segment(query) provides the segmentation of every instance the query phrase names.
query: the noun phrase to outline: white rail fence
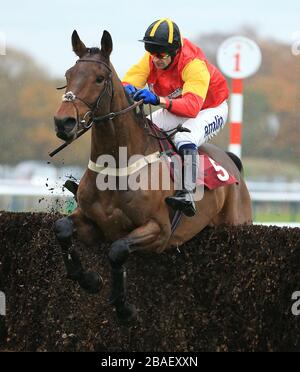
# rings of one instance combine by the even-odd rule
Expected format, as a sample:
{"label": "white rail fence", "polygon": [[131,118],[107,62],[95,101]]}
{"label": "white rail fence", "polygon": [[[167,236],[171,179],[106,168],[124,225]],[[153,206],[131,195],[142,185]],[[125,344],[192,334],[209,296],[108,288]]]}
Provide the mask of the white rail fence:
{"label": "white rail fence", "polygon": [[263,182],[247,182],[250,192],[253,204],[254,214],[255,219],[260,210],[268,206],[270,210],[284,211],[284,214],[289,216],[289,222],[283,223],[267,223],[268,225],[273,224],[280,226],[300,227],[300,223],[293,222],[299,220],[300,210],[300,183],[287,183],[277,182],[273,183]]}
{"label": "white rail fence", "polygon": [[35,185],[28,182],[11,180],[6,180],[4,181],[0,181],[0,210],[16,212],[33,211],[37,212],[50,211],[56,211],[67,212],[74,205],[73,196],[68,190],[63,189],[63,185],[57,182],[53,185]]}
{"label": "white rail fence", "polygon": [[[68,190],[64,189],[62,183],[57,182],[53,185],[34,185],[27,182],[12,180],[0,180],[0,210],[4,210],[17,212],[28,211],[47,211],[52,210],[67,211],[74,206],[73,196]],[[256,215],[258,210],[264,205],[268,205],[272,208],[285,205],[285,209],[289,211],[290,221],[282,223],[272,222],[267,222],[262,224],[281,226],[300,227],[300,223],[296,223],[297,217],[300,212],[300,184],[292,183],[293,184],[277,183],[258,183],[248,182],[249,187],[254,209],[254,215]]]}

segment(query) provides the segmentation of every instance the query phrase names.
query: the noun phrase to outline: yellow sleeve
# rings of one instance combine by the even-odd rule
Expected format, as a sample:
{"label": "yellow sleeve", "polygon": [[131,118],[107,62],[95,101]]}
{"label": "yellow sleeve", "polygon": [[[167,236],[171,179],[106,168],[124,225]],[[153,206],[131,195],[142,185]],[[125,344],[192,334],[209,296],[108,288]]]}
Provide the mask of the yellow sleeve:
{"label": "yellow sleeve", "polygon": [[150,73],[149,59],[150,57],[149,53],[145,53],[143,57],[137,64],[133,65],[125,75],[121,82],[123,82],[131,84],[140,89],[145,87],[148,77]]}
{"label": "yellow sleeve", "polygon": [[210,82],[210,74],[208,70],[207,66],[205,62],[198,59],[195,59],[185,66],[182,73],[182,78],[184,82],[183,90],[182,95],[188,93],[192,93],[197,95],[203,99],[203,101],[205,100],[209,86]]}

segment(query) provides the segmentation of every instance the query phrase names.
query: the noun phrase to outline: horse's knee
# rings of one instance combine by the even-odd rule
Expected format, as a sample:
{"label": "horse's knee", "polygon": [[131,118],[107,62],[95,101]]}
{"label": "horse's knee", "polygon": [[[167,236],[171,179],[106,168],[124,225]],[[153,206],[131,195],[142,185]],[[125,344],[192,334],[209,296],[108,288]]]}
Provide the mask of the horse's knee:
{"label": "horse's knee", "polygon": [[67,218],[63,218],[55,222],[54,229],[55,234],[57,238],[60,242],[66,242],[70,240],[73,234],[74,230],[74,224],[72,220],[70,218],[66,217]]}
{"label": "horse's knee", "polygon": [[108,254],[109,260],[112,266],[121,266],[125,263],[129,256],[130,252],[129,245],[127,241],[123,240],[120,240],[113,243]]}

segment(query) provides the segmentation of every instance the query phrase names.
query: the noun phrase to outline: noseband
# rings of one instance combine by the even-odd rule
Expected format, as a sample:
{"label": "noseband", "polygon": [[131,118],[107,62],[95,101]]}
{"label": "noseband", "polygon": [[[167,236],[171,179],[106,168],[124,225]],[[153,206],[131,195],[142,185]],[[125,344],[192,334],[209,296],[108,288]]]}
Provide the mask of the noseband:
{"label": "noseband", "polygon": [[[109,65],[102,61],[96,60],[80,59],[75,63],[80,63],[84,62],[89,63],[96,63],[100,64],[104,66],[108,69],[109,73],[108,77],[104,81],[105,86],[103,90],[98,97],[94,104],[89,104],[84,100],[77,96],[71,91],[64,94],[62,98],[63,102],[68,102],[72,103],[76,111],[77,129],[81,125],[86,131],[90,128],[95,124],[100,123],[106,120],[112,120],[116,117],[130,111],[134,109],[143,103],[143,101],[140,101],[132,105],[125,109],[118,112],[111,112],[103,116],[98,117],[94,116],[99,108],[103,98],[108,94],[112,101],[114,94],[114,90],[112,80],[112,70]],[[82,119],[80,120],[79,110],[75,102],[76,100],[80,101],[90,109],[84,114]]]}

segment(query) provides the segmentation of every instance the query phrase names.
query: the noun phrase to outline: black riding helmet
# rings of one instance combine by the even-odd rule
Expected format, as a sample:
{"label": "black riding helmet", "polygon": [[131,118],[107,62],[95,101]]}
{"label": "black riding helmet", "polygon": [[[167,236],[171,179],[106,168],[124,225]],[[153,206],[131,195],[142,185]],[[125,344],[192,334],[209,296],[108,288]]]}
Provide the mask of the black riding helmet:
{"label": "black riding helmet", "polygon": [[174,22],[169,19],[165,18],[154,22],[148,28],[143,39],[144,40],[138,40],[145,43],[145,49],[150,53],[162,53],[166,52],[174,56],[177,50],[181,48],[182,44],[180,31],[178,26]]}

